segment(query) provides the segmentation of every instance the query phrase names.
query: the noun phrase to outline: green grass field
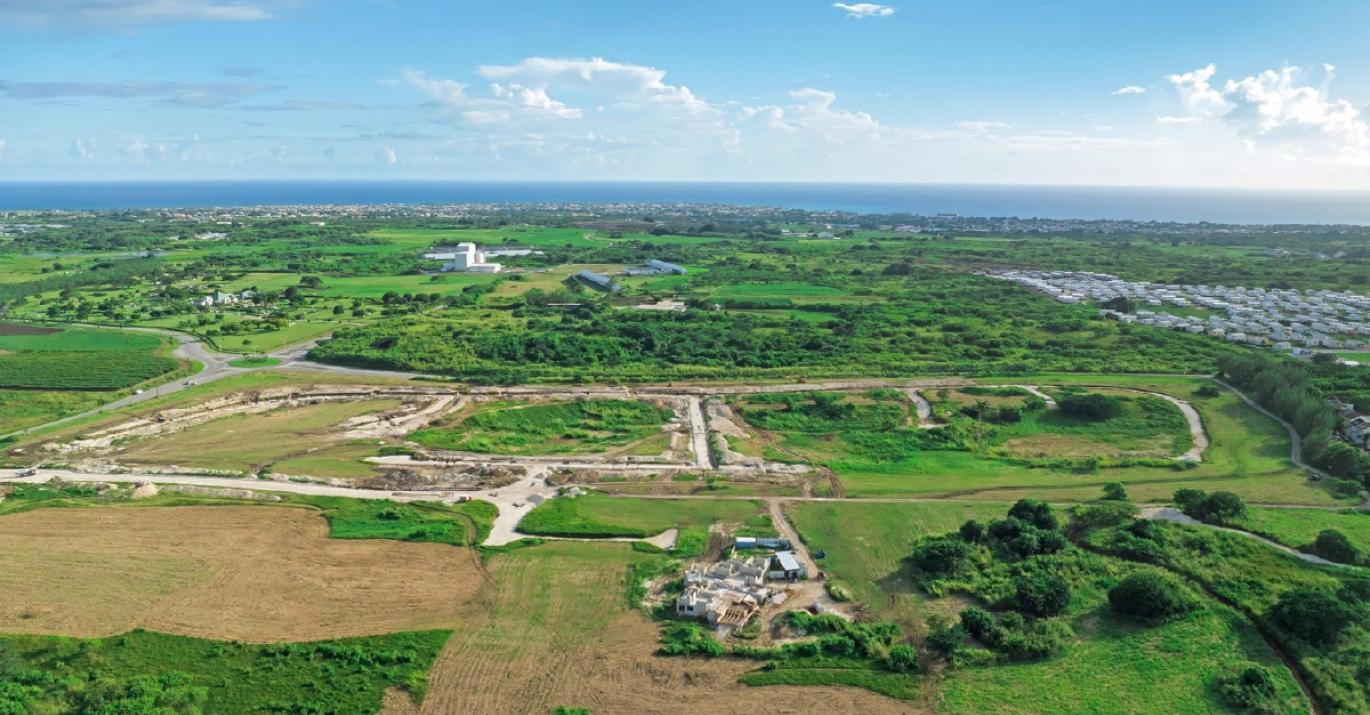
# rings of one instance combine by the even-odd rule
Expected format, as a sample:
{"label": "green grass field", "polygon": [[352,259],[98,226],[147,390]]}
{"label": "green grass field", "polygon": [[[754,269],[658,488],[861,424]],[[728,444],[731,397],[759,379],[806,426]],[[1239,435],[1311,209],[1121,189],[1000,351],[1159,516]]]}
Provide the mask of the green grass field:
{"label": "green grass field", "polygon": [[758,502],[746,500],[641,499],[626,497],[610,497],[591,492],[575,498],[556,498],[543,503],[531,511],[518,525],[521,532],[537,535],[574,536],[641,537],[653,536],[671,528],[705,527],[717,523],[767,528],[770,522],[764,518],[764,507]]}
{"label": "green grass field", "polygon": [[265,356],[255,356],[236,359],[229,361],[230,367],[245,368],[258,368],[275,366],[280,364],[280,360],[276,358]]}
{"label": "green grass field", "polygon": [[323,509],[323,514],[330,524],[330,537],[342,539],[391,539],[409,541],[432,542],[474,547],[482,542],[489,533],[497,512],[496,507],[488,502],[474,501],[451,505],[424,502],[404,503],[337,498],[311,497],[304,502]]}
{"label": "green grass field", "polygon": [[0,324],[0,351],[80,352],[99,351],[120,351],[143,352],[155,351],[163,346],[163,340],[158,336],[139,333],[79,328],[64,329],[42,334],[7,334]]}
{"label": "green grass field", "polygon": [[1316,509],[1274,509],[1254,507],[1249,509],[1249,514],[1242,524],[1242,528],[1261,534],[1286,545],[1296,548],[1311,544],[1319,532],[1326,530],[1336,530],[1344,534],[1352,544],[1364,552],[1370,552],[1370,513],[1355,510],[1335,511]]}
{"label": "green grass field", "polygon": [[640,401],[595,399],[538,403],[503,401],[479,405],[475,410],[411,434],[408,438],[427,447],[485,453],[531,455],[564,454],[599,452],[625,447],[655,435],[673,415],[671,410]]}
{"label": "green grass field", "polygon": [[963,451],[917,450],[907,458],[878,462],[867,460],[837,461],[829,464],[844,480],[848,496],[869,497],[891,496],[954,497],[1012,501],[1026,496],[1062,501],[1094,499],[1105,482],[1122,481],[1135,500],[1165,502],[1176,489],[1187,487],[1233,491],[1252,503],[1331,505],[1339,501],[1318,485],[1307,481],[1289,462],[1289,438],[1280,424],[1244,405],[1236,395],[1225,391],[1219,397],[1205,398],[1194,395],[1203,379],[1179,377],[1051,375],[1042,377],[1001,379],[1006,382],[1046,385],[1073,384],[1143,388],[1189,400],[1201,416],[1211,440],[1202,463],[1192,468],[1148,466],[1108,467],[1082,472],[1061,468],[1032,468],[1002,459],[983,458]]}
{"label": "green grass field", "polygon": [[97,407],[108,399],[100,393],[84,391],[0,390],[0,434],[6,434],[10,432],[46,423],[66,415],[79,413]]}

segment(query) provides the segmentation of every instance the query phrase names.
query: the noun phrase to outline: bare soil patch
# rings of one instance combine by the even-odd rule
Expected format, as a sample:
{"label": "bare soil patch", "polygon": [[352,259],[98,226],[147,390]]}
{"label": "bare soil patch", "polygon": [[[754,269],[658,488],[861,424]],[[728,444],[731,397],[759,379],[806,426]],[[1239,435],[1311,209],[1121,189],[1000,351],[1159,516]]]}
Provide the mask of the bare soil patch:
{"label": "bare soil patch", "polygon": [[0,323],[0,336],[19,336],[46,335],[61,332],[59,329],[42,327],[38,326],[7,323]]}
{"label": "bare soil patch", "polygon": [[1170,440],[1169,436],[1161,435],[1152,440],[1153,446],[1147,449],[1121,450],[1115,445],[1090,436],[1044,433],[1007,440],[1003,446],[1006,451],[1016,456],[1028,458],[1085,457],[1091,456],[1110,457],[1128,456],[1137,457],[1166,457],[1172,455],[1169,446]]}
{"label": "bare soil patch", "polygon": [[470,551],[444,545],[372,540],[347,541],[328,538],[326,521],[312,509],[214,506],[210,507],[126,507],[34,510],[0,519],[0,631],[92,637],[111,635],[137,627],[189,636],[262,642],[308,640],[457,626],[469,619],[484,576]]}

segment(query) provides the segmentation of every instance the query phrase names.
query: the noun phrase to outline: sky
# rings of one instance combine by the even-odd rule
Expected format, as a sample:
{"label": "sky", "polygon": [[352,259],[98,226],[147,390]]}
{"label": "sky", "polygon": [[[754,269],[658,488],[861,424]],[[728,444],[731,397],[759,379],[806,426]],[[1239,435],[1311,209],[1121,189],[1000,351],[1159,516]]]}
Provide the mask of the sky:
{"label": "sky", "polygon": [[0,0],[0,180],[111,179],[424,179],[762,181],[968,183],[1370,190],[1370,3],[1363,0],[1148,0],[887,0],[890,5],[809,0],[579,0]]}

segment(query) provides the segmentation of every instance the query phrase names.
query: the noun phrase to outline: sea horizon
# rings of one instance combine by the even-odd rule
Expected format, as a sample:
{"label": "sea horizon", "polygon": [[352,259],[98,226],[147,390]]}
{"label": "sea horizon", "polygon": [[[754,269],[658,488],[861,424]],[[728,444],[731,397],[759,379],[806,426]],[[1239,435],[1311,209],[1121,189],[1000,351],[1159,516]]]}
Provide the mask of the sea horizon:
{"label": "sea horizon", "polygon": [[480,204],[708,204],[867,214],[901,214],[1106,221],[1113,220],[1264,225],[1285,224],[1370,225],[1370,191],[1233,189],[1058,185],[652,181],[382,180],[290,180],[68,180],[0,181],[0,211],[177,209],[287,205]]}

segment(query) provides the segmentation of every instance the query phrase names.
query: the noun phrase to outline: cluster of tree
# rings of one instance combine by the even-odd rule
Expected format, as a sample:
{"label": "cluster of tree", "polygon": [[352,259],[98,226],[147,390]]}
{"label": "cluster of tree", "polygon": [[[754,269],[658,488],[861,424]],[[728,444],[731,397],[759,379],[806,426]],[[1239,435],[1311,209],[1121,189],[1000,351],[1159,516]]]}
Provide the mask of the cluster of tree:
{"label": "cluster of tree", "polygon": [[[1213,365],[1213,356],[1223,347],[1203,338],[1169,331],[1139,331],[1128,336],[1128,350],[1118,350],[1109,342],[1131,326],[1101,321],[1091,323],[1090,332],[1052,335],[1031,329],[1036,319],[1051,320],[1060,307],[1045,299],[1024,295],[1001,282],[974,276],[942,276],[900,288],[884,303],[829,305],[830,320],[821,323],[756,312],[692,310],[683,313],[614,310],[593,300],[552,301],[544,294],[514,308],[524,320],[490,324],[453,318],[426,324],[388,322],[339,332],[315,357],[323,360],[426,371],[476,380],[519,364],[522,376],[567,377],[577,373],[598,379],[651,373],[660,376],[743,376],[802,368],[824,368],[823,374],[896,375],[915,371],[939,374],[1012,374],[1051,370],[1090,371],[1197,370]],[[544,305],[552,302],[585,303],[578,309]]]}
{"label": "cluster of tree", "polygon": [[966,657],[965,642],[970,637],[1002,659],[1010,661],[1040,659],[1056,653],[1072,635],[1068,624],[1057,618],[1069,607],[1073,591],[1061,554],[1068,544],[1060,523],[1050,506],[1037,500],[1019,500],[1004,518],[985,525],[973,520],[965,522],[956,534],[926,538],[915,545],[911,561],[922,574],[935,579],[965,578],[986,568],[981,560],[987,555],[991,564],[1012,564],[1007,573],[1011,593],[990,604],[995,610],[973,605],[962,611],[958,622],[934,620],[928,640],[929,648],[956,663]]}
{"label": "cluster of tree", "polygon": [[1097,393],[1069,394],[1058,400],[1058,406],[1062,413],[1079,419],[1094,422],[1103,421],[1114,418],[1122,414],[1124,407],[1123,400],[1114,396]]}
{"label": "cluster of tree", "polygon": [[1184,514],[1205,523],[1221,526],[1234,526],[1247,517],[1248,510],[1242,499],[1234,493],[1224,491],[1206,492],[1198,489],[1184,488],[1176,491],[1172,499]]}
{"label": "cluster of tree", "polygon": [[1249,392],[1259,404],[1289,422],[1302,439],[1302,455],[1304,460],[1336,477],[1370,485],[1370,457],[1362,450],[1335,438],[1340,419],[1315,385],[1313,376],[1307,367],[1294,361],[1253,352],[1225,356],[1219,360],[1219,369],[1227,380]]}
{"label": "cluster of tree", "polygon": [[74,290],[82,288],[103,285],[124,286],[153,278],[161,273],[164,264],[159,258],[132,258],[128,259],[97,262],[87,270],[45,276],[37,280],[6,284],[0,283],[0,310],[29,296],[48,292]]}

